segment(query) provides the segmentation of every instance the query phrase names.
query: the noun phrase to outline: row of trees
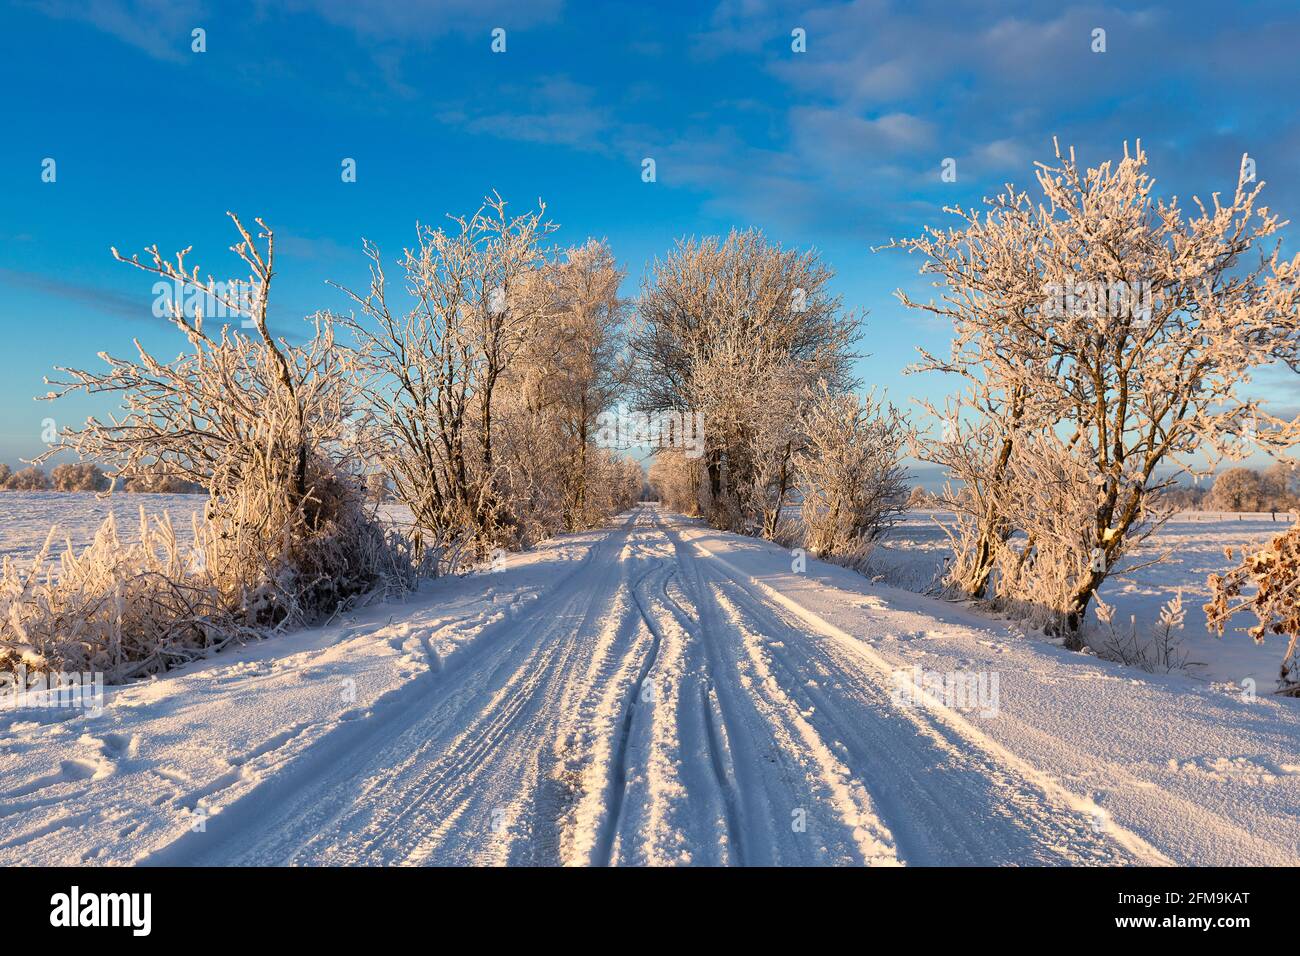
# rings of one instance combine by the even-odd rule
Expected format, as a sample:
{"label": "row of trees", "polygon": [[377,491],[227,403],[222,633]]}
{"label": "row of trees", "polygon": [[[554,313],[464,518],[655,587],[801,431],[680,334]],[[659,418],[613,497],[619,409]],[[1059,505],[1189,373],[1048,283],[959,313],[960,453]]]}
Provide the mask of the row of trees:
{"label": "row of trees", "polygon": [[[99,492],[110,488],[110,479],[98,465],[90,462],[62,463],[53,467],[48,474],[40,467],[32,465],[14,472],[9,465],[0,462],[0,490],[24,491]],[[185,482],[171,475],[148,471],[126,477],[119,485],[121,490],[134,493],[202,493],[202,487],[192,482]]]}
{"label": "row of trees", "polygon": [[1192,506],[1207,511],[1263,512],[1286,512],[1300,509],[1300,470],[1285,462],[1277,462],[1266,470],[1260,471],[1243,467],[1228,468],[1218,475],[1209,489],[1181,489],[1185,491],[1200,491],[1204,492]]}
{"label": "row of trees", "polygon": [[[553,229],[542,208],[514,217],[495,194],[479,210],[440,229],[418,228],[416,245],[396,260],[402,279],[394,295],[378,248],[366,243],[372,282],[363,294],[343,289],[355,307],[351,313],[320,312],[301,346],[273,336],[266,325],[275,260],[275,234],[258,219],[255,232],[231,215],[241,240],[232,248],[250,270],[248,278],[218,282],[186,263],[188,249],[166,260],[155,246],[123,261],[179,288],[202,290],[223,322],[209,329],[202,310],[173,303],[169,319],[189,346],[177,359],[162,360],[137,341],[132,358],[100,353],[107,369],[65,369],[47,399],[78,392],[115,397],[122,414],[66,429],[38,463],[61,451],[103,463],[113,481],[176,480],[206,488],[208,499],[189,554],[177,546],[165,517],[143,527],[139,544],[123,545],[111,520],[85,554],[54,569],[44,551],[29,572],[7,563],[0,577],[0,666],[107,671],[111,679],[159,670],[241,637],[319,621],[359,601],[406,591],[423,575],[446,571],[496,548],[522,546],[556,531],[584,528],[632,505],[643,489],[640,466],[590,442],[593,423],[626,373],[619,360],[626,308],[617,291],[622,278],[605,244],[590,242],[555,255],[541,243]],[[412,510],[414,535],[399,533],[377,515],[373,502],[387,490]]]}
{"label": "row of trees", "polygon": [[0,463],[0,490],[17,491],[98,491],[107,487],[107,479],[98,467],[89,463],[66,463],[58,465],[48,474],[38,466],[29,466],[14,473],[8,464]]}
{"label": "row of trees", "polygon": [[903,304],[951,322],[955,335],[948,356],[924,355],[915,369],[959,376],[965,387],[944,408],[926,407],[944,425],[942,434],[918,437],[915,454],[944,468],[952,480],[942,500],[958,517],[948,583],[959,592],[1045,619],[1074,648],[1082,645],[1081,626],[1089,603],[1108,576],[1126,570],[1125,556],[1169,515],[1161,495],[1183,475],[1210,473],[1222,459],[1241,458],[1260,449],[1284,456],[1300,434],[1300,425],[1272,416],[1243,390],[1255,369],[1275,362],[1300,367],[1300,256],[1286,261],[1269,241],[1284,223],[1257,202],[1260,191],[1244,165],[1233,195],[1184,211],[1176,199],[1157,199],[1141,145],[1118,162],[1084,170],[1071,152],[1037,168],[1038,200],[1010,186],[980,209],[951,209],[959,224],[891,244],[922,259],[921,269],[941,291],[939,299],[921,303],[900,292]]}

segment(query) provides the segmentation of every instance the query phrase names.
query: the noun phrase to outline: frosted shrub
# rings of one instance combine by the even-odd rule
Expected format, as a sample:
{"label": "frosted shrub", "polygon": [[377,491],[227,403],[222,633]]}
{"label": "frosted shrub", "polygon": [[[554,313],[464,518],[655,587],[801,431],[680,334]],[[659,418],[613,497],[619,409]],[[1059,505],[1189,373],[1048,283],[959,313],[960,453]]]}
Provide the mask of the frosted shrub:
{"label": "frosted shrub", "polygon": [[1098,597],[1095,604],[1095,613],[1100,626],[1099,632],[1090,638],[1089,643],[1101,658],[1140,668],[1150,673],[1168,673],[1183,668],[1187,662],[1187,653],[1182,649],[1181,638],[1185,617],[1180,591],[1163,606],[1155,630],[1144,639],[1139,634],[1135,618],[1131,616],[1128,629],[1116,629],[1114,622],[1114,608]]}
{"label": "frosted shrub", "polygon": [[805,445],[795,458],[803,498],[802,513],[806,547],[816,554],[833,557],[860,567],[876,540],[907,510],[907,479],[901,464],[908,438],[906,424],[900,412],[868,395],[864,398],[852,393],[837,394],[822,385],[805,417]]}
{"label": "frosted shrub", "polygon": [[[152,264],[117,258],[177,284],[204,290],[230,314],[248,316],[253,336],[223,326],[216,335],[204,328],[203,309],[187,312],[175,301],[170,320],[185,335],[191,350],[165,363],[137,343],[135,360],[102,355],[108,371],[61,370],[71,377],[49,399],[73,392],[114,393],[127,408],[124,417],[65,430],[46,456],[64,449],[110,464],[115,478],[153,474],[206,486],[209,496],[191,557],[180,554],[167,526],[143,527],[138,545],[123,546],[110,522],[87,552],[26,575],[6,569],[6,615],[0,622],[0,644],[10,656],[35,653],[56,669],[91,660],[118,677],[151,672],[245,636],[317,622],[356,602],[409,588],[418,569],[403,541],[386,532],[366,503],[361,478],[349,470],[348,424],[355,395],[327,321],[317,322],[315,335],[300,348],[273,338],[266,327],[267,298],[274,260],[274,236],[260,221],[264,250],[232,215],[242,239],[233,249],[253,271],[247,282],[203,283],[179,253],[172,264],[151,248]],[[252,289],[248,297],[230,298],[231,288]]]}
{"label": "frosted shrub", "polygon": [[[1207,617],[1207,625],[1221,636],[1228,621],[1239,611],[1247,610],[1255,616],[1257,623],[1246,630],[1258,645],[1269,632],[1289,637],[1279,671],[1278,693],[1300,697],[1300,657],[1297,653],[1297,643],[1300,639],[1300,528],[1293,528],[1269,542],[1263,549],[1244,555],[1240,564],[1223,575],[1211,575],[1208,580],[1212,598],[1204,607]],[[1233,550],[1226,549],[1227,560],[1233,560]],[[1254,588],[1253,596],[1244,596],[1244,591]]]}
{"label": "frosted shrub", "polygon": [[399,595],[415,585],[416,570],[403,537],[383,526],[366,500],[362,482],[319,459],[308,462],[308,491],[297,503],[276,493],[274,482],[252,482],[235,492],[208,501],[199,547],[207,577],[219,591],[226,605],[250,626],[281,627],[314,623],[365,598]]}

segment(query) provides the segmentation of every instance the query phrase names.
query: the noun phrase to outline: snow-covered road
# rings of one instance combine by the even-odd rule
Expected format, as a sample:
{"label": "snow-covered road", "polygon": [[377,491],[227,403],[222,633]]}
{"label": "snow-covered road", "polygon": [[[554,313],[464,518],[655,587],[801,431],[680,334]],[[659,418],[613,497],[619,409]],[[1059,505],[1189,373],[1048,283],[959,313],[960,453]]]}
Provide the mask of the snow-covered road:
{"label": "snow-covered road", "polygon": [[[714,531],[647,504],[600,531],[561,538],[490,573],[436,582],[415,602],[375,609],[336,625],[230,652],[155,681],[114,690],[100,717],[76,711],[0,711],[0,863],[297,864],[951,864],[1300,863],[1300,707],[1178,677],[1153,677],[1023,638],[962,608],[872,584],[854,573],[811,560],[796,574],[790,554],[767,543]],[[917,705],[897,696],[896,674],[913,669],[977,677],[998,696],[964,708]]]}

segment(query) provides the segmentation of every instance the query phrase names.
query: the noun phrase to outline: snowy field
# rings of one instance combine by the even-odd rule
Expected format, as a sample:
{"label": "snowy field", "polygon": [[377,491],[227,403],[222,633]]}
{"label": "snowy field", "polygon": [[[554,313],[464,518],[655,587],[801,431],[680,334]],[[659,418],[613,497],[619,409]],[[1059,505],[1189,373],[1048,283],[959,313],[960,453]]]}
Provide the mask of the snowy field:
{"label": "snowy field", "polygon": [[[600,530],[563,537],[507,560],[503,571],[434,581],[409,602],[364,610],[332,625],[229,651],[146,682],[109,690],[102,713],[68,709],[0,709],[0,864],[528,864],[1300,864],[1300,706],[1181,674],[1152,675],[1064,650],[965,608],[869,581],[846,569],[809,561],[806,574],[792,574],[789,552],[643,505]],[[899,674],[976,675],[985,691],[941,705],[900,694]]]}
{"label": "snowy field", "polygon": [[168,516],[179,540],[187,543],[193,539],[191,517],[201,515],[206,496],[183,494],[117,494],[101,497],[93,492],[0,491],[0,557],[10,557],[21,566],[35,558],[45,543],[52,527],[56,529],[49,556],[56,561],[68,542],[78,551],[91,542],[96,531],[111,512],[114,516],[124,537],[136,537],[142,506],[148,516]]}
{"label": "snowy field", "polygon": [[[1243,546],[1257,546],[1291,527],[1291,515],[1185,512],[1176,515],[1127,559],[1126,564],[1139,565],[1165,554],[1164,562],[1135,571],[1130,577],[1111,577],[1101,589],[1102,600],[1116,608],[1115,627],[1127,629],[1135,622],[1138,634],[1145,635],[1156,625],[1162,605],[1181,589],[1186,622],[1180,645],[1187,654],[1186,674],[1196,680],[1237,683],[1252,678],[1262,692],[1273,690],[1287,641],[1279,635],[1269,635],[1264,644],[1256,646],[1246,634],[1229,628],[1221,639],[1206,630],[1203,605],[1208,598],[1207,578],[1210,573],[1225,573],[1232,565],[1224,555],[1224,547],[1232,546],[1239,560]],[[924,591],[941,571],[951,549],[941,525],[952,519],[946,512],[914,511],[908,513],[873,556],[871,574],[879,580],[912,590]],[[1255,623],[1249,614],[1239,614],[1233,622],[1233,629]],[[1094,608],[1089,610],[1089,622],[1095,626]]]}
{"label": "snowy field", "polygon": [[[186,545],[193,540],[192,518],[202,515],[206,495],[121,493],[105,496],[90,492],[0,491],[0,557],[9,557],[21,565],[32,560],[44,545],[52,527],[57,530],[49,554],[55,561],[69,543],[77,551],[91,543],[97,530],[110,513],[114,515],[123,539],[137,538],[142,507],[149,519],[164,516],[170,519],[178,541]],[[380,512],[394,524],[410,524],[410,510],[403,505],[384,504]]]}

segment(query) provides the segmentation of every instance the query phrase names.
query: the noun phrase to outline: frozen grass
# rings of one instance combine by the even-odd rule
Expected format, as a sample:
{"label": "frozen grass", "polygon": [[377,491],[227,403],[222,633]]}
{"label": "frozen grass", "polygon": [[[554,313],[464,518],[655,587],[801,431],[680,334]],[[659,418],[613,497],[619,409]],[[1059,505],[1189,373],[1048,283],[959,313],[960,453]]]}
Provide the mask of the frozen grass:
{"label": "frozen grass", "polygon": [[[231,643],[316,623],[356,604],[382,600],[411,591],[424,566],[412,555],[408,537],[375,520],[350,486],[326,483],[310,502],[315,511],[283,507],[274,496],[243,496],[216,502],[192,498],[181,505],[190,529],[181,537],[167,508],[136,501],[134,523],[123,514],[125,501],[86,494],[25,495],[19,505],[23,517],[2,527],[15,530],[13,554],[0,549],[0,671],[21,664],[37,671],[103,672],[110,683],[155,673],[212,653]],[[43,524],[51,530],[33,555],[32,532]]]}
{"label": "frozen grass", "polygon": [[[192,545],[191,515],[201,515],[208,496],[188,494],[135,494],[121,493],[103,496],[90,492],[0,492],[0,557],[10,556],[19,566],[25,566],[39,553],[52,526],[58,527],[55,543],[60,552],[66,540],[78,551],[91,543],[97,530],[110,513],[114,514],[124,535],[129,536],[138,524],[139,511],[142,506],[148,516],[169,516],[179,545]],[[380,506],[379,513],[395,527],[410,526],[411,510],[401,503],[386,503]]]}
{"label": "frozen grass", "polygon": [[97,530],[111,512],[120,526],[128,534],[138,523],[139,509],[143,506],[147,514],[170,517],[179,543],[185,546],[192,544],[192,515],[201,515],[207,495],[173,494],[116,494],[102,497],[92,492],[14,491],[0,493],[0,557],[9,556],[20,566],[26,566],[41,551],[52,526],[58,526],[55,542],[60,552],[66,539],[78,551],[91,543]]}

